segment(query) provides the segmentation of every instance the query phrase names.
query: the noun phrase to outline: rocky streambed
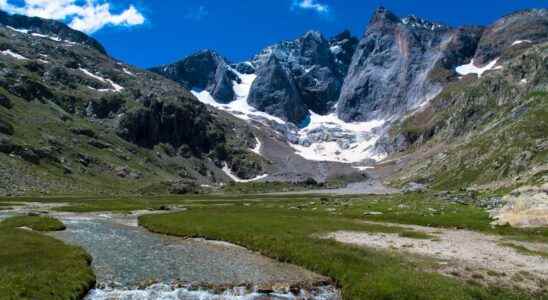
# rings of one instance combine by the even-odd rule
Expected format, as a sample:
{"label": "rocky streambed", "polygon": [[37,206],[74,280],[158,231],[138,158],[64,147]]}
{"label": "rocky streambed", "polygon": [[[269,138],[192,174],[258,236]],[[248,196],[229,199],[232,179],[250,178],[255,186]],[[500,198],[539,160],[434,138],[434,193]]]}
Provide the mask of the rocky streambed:
{"label": "rocky streambed", "polygon": [[[329,279],[296,266],[277,262],[241,247],[223,242],[194,239],[184,239],[151,233],[137,225],[137,214],[128,215],[110,214],[81,214],[48,212],[42,208],[42,214],[46,213],[63,221],[68,229],[64,231],[49,234],[68,243],[82,246],[93,258],[93,266],[97,279],[97,287],[89,293],[85,300],[165,300],[254,299],[260,300],[279,299],[307,299],[330,300],[340,299],[340,293],[331,283]],[[0,218],[16,214],[28,212],[28,206],[0,213]]]}

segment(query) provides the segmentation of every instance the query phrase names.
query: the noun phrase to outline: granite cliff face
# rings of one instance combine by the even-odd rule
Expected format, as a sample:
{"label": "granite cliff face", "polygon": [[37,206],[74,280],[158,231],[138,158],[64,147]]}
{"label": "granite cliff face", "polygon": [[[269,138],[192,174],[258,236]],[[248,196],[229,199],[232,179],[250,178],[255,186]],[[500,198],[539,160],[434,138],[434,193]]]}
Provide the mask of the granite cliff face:
{"label": "granite cliff face", "polygon": [[[441,72],[440,67],[449,73],[461,62],[469,59],[472,52],[469,48],[475,49],[478,38],[478,31],[471,29],[455,29],[415,17],[400,18],[384,8],[379,8],[374,14],[354,55],[340,95],[337,111],[340,118],[346,121],[364,121],[377,118],[384,119],[400,115],[419,106],[439,93],[443,87],[441,80],[433,76],[433,71]],[[467,44],[461,47],[461,43]]]}
{"label": "granite cliff face", "polygon": [[[296,110],[306,112],[302,114],[285,114],[280,110],[273,115],[283,118],[296,124],[300,124],[308,114],[308,110],[321,114],[326,114],[332,111],[338,97],[349,61],[348,57],[352,55],[356,42],[349,32],[345,32],[328,41],[320,32],[311,31],[296,40],[283,42],[266,48],[250,62],[256,67],[259,82],[262,78],[261,69],[272,69],[271,64],[279,64],[285,72],[287,77],[297,89],[300,100],[295,101]],[[251,95],[263,95],[264,85],[254,85],[251,89]],[[254,96],[251,103],[267,101],[275,105],[276,99],[258,99]],[[275,56],[275,60],[270,58]],[[260,111],[262,107],[257,107]]]}
{"label": "granite cliff face", "polygon": [[281,63],[276,56],[270,56],[267,62],[261,65],[258,70],[257,77],[253,83],[247,100],[249,104],[259,110],[281,118],[285,120],[298,121],[304,119],[308,112],[306,110],[296,85]]}

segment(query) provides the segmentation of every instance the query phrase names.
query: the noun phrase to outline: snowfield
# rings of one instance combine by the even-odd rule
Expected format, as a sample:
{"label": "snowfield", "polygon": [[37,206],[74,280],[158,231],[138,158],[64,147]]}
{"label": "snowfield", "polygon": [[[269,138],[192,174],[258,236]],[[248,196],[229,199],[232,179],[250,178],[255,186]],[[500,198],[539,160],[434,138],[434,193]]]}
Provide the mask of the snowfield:
{"label": "snowfield", "polygon": [[[200,102],[230,113],[236,117],[249,122],[254,121],[269,125],[268,122],[273,122],[285,128],[291,129],[292,142],[287,143],[294,149],[296,154],[308,160],[350,163],[356,163],[368,160],[378,161],[384,159],[386,155],[375,151],[374,147],[380,136],[381,129],[386,124],[386,120],[375,120],[364,122],[348,123],[339,119],[335,113],[327,115],[320,115],[310,111],[310,118],[307,125],[302,128],[297,128],[288,124],[282,119],[260,111],[249,105],[247,101],[252,84],[256,78],[256,74],[242,74],[233,70],[241,79],[241,83],[233,82],[233,88],[237,98],[228,104],[218,103],[207,90],[193,90],[192,92]],[[256,148],[250,150],[260,155],[261,144],[259,140]],[[241,180],[231,174],[230,176],[234,181]],[[258,178],[251,181],[262,179]]]}
{"label": "snowfield", "polygon": [[83,68],[78,69],[86,75],[101,82],[111,85],[112,89],[95,89],[90,87],[90,89],[92,89],[96,90],[100,92],[119,92],[125,89],[121,86],[112,81],[112,80],[104,78],[100,76],[96,75],[89,71]]}
{"label": "snowfield", "polygon": [[256,78],[256,75],[252,74],[243,74],[233,71],[241,78],[241,83],[233,82],[233,88],[237,99],[227,104],[223,104],[216,101],[209,92],[204,90],[202,91],[193,90],[192,93],[197,97],[199,101],[230,113],[237,117],[246,121],[266,119],[282,124],[286,122],[279,118],[263,112],[261,112],[252,107],[248,104],[247,100],[252,84]]}
{"label": "snowfield", "polygon": [[477,67],[474,62],[473,58],[470,63],[465,65],[460,66],[456,68],[456,72],[460,75],[465,76],[465,75],[474,74],[478,75],[480,79],[484,73],[491,70],[497,70],[502,68],[502,66],[496,66],[499,59],[498,57],[483,67]]}

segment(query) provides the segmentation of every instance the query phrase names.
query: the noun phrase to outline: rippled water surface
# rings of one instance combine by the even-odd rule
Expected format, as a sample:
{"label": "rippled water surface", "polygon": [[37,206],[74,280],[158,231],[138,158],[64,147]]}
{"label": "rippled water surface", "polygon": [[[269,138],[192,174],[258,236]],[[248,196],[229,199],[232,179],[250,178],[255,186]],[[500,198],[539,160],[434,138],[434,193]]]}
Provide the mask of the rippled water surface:
{"label": "rippled water surface", "polygon": [[[93,264],[99,285],[104,289],[92,291],[87,300],[133,299],[252,299],[337,299],[335,290],[327,287],[317,288],[310,291],[301,291],[300,295],[293,295],[283,288],[275,293],[267,295],[255,292],[253,287],[279,287],[302,283],[311,284],[324,279],[317,275],[295,266],[277,262],[254,253],[244,248],[225,243],[178,238],[155,234],[135,226],[131,220],[116,218],[109,216],[97,216],[90,218],[79,216],[59,216],[67,226],[67,230],[52,234],[64,241],[84,247],[94,258]],[[211,293],[195,287],[213,286],[247,286],[248,288],[230,288],[221,293]],[[150,286],[154,282],[165,283]],[[186,288],[174,288],[182,285]]]}

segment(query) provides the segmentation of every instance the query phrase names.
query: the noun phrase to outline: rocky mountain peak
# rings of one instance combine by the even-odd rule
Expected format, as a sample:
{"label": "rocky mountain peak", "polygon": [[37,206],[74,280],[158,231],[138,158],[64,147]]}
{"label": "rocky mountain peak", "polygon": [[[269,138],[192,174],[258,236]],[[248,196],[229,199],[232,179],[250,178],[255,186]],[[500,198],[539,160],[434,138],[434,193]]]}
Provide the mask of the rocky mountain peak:
{"label": "rocky mountain peak", "polygon": [[180,61],[173,64],[152,68],[151,71],[167,77],[179,83],[189,90],[207,90],[216,99],[220,102],[225,103],[231,102],[236,97],[232,87],[232,82],[241,80],[233,71],[224,58],[216,52],[212,50],[202,50],[191,55]]}
{"label": "rocky mountain peak", "polygon": [[312,41],[321,42],[325,40],[325,39],[322,33],[318,31],[312,30],[308,31],[302,36],[303,41],[304,40],[307,41]]}
{"label": "rocky mountain peak", "polygon": [[414,15],[410,15],[412,16],[405,17],[401,19],[401,23],[410,27],[415,28],[420,28],[429,30],[433,30],[442,29],[446,27],[445,25],[438,23],[429,21],[420,17]]}
{"label": "rocky mountain peak", "polygon": [[[382,118],[391,117],[403,113],[409,109],[425,101],[441,90],[441,86],[431,78],[430,74],[444,58],[454,36],[454,30],[439,24],[431,22],[416,16],[412,16],[401,19],[391,12],[381,7],[374,13],[371,22],[357,48],[343,85],[338,105],[338,113],[340,118],[347,121],[365,121],[374,118]],[[453,55],[459,56],[464,54],[453,51]]]}
{"label": "rocky mountain peak", "polygon": [[386,24],[391,23],[398,23],[402,20],[399,17],[389,10],[382,6],[380,6],[380,7],[376,9],[370,21],[369,26],[373,26]]}

